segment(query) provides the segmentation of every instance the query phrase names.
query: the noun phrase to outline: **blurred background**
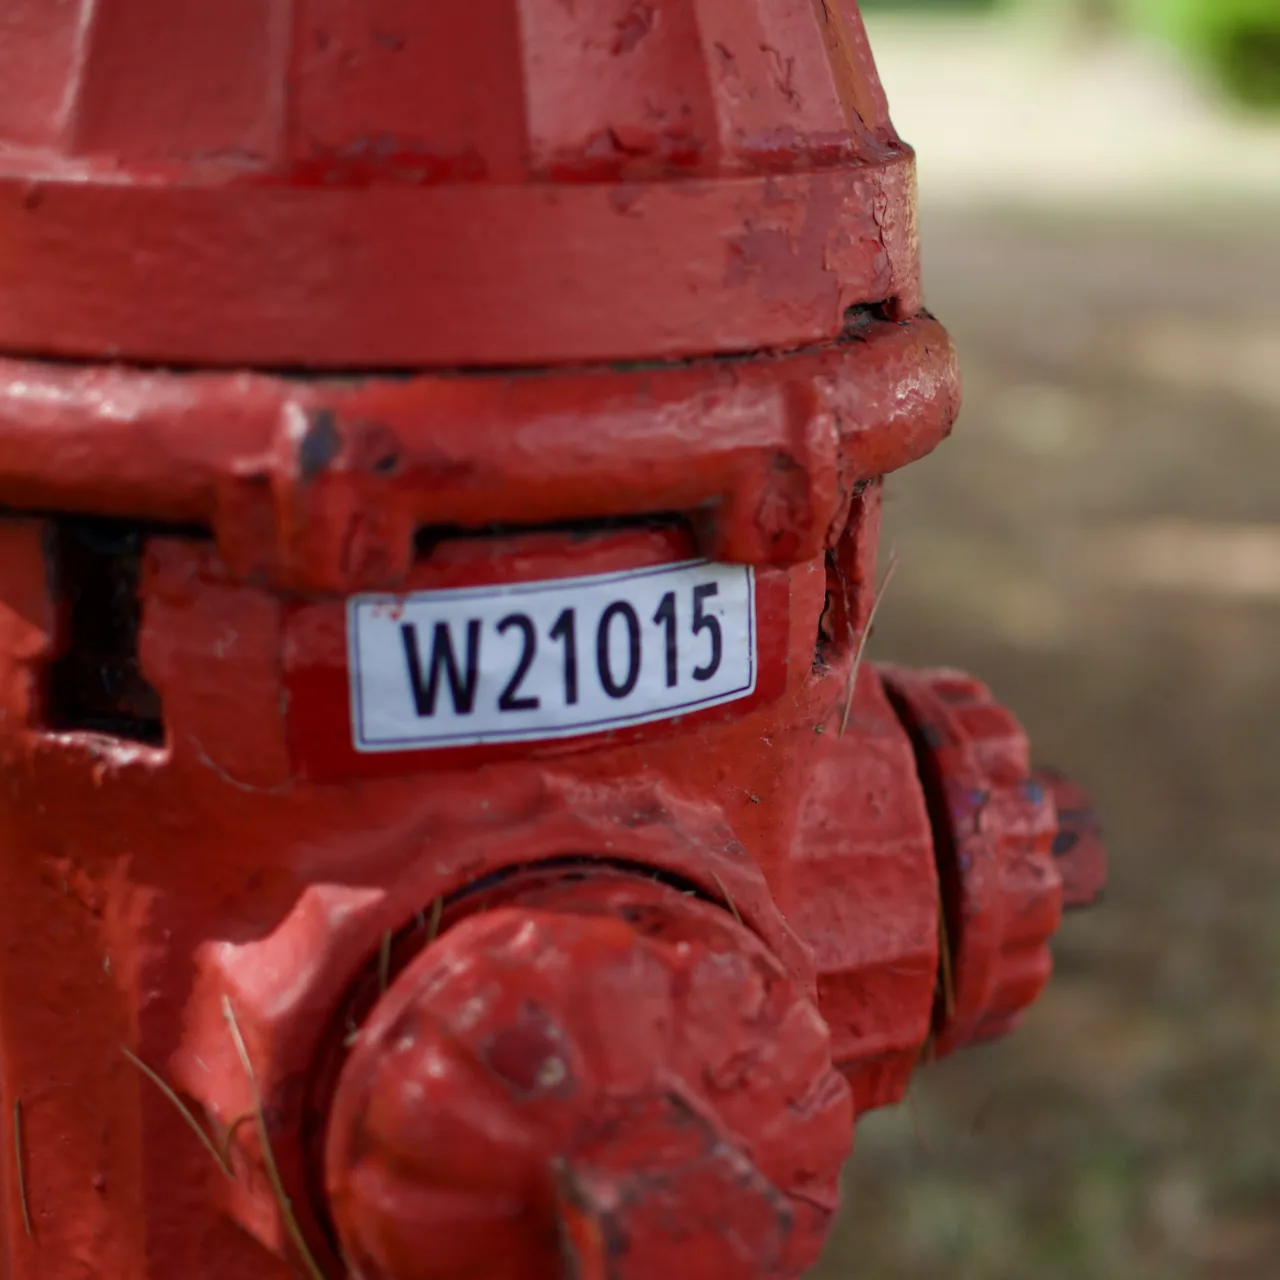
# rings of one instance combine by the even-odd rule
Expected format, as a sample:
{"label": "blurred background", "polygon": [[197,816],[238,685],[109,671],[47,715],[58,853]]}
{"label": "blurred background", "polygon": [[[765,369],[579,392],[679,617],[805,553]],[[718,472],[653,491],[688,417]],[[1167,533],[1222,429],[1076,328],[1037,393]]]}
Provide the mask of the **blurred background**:
{"label": "blurred background", "polygon": [[871,1],[863,7],[898,126],[918,150],[928,302],[956,337],[965,374],[966,404],[954,437],[932,458],[889,480],[886,541],[900,556],[873,646],[898,661],[959,665],[980,674],[1023,717],[1041,762],[1061,765],[1093,790],[1108,827],[1113,883],[1103,908],[1065,923],[1053,986],[1011,1040],[921,1071],[909,1106],[864,1120],[848,1180],[846,1217],[816,1280],[1280,1279],[1280,0]]}

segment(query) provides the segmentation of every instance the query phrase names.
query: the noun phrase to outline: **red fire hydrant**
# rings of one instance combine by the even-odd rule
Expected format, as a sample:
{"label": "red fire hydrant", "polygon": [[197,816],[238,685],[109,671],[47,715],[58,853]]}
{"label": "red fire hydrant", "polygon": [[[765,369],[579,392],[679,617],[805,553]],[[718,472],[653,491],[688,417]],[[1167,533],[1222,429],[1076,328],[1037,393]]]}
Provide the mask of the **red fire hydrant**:
{"label": "red fire hydrant", "polygon": [[929,452],[950,430],[959,394],[950,342],[920,305],[911,154],[893,131],[854,0],[81,0],[5,5],[0,60],[0,1002],[0,1273],[8,1280],[510,1280],[798,1277],[820,1251],[857,1114],[898,1101],[920,1062],[1007,1030],[1044,985],[1062,905],[1092,900],[1105,873],[1087,803],[1062,780],[1033,774],[1020,727],[973,679],[860,663],[874,602],[881,477]]}

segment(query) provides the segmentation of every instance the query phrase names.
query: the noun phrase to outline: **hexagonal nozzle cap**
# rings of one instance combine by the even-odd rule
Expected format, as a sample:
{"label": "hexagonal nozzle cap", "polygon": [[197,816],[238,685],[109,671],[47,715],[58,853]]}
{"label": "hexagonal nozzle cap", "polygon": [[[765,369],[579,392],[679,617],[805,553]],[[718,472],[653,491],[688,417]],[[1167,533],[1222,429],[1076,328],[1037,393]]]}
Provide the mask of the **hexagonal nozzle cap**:
{"label": "hexagonal nozzle cap", "polygon": [[935,1024],[933,1047],[937,1056],[1006,1034],[1041,993],[1053,969],[1050,945],[1065,907],[1088,905],[1099,896],[1106,877],[1106,862],[1096,818],[1083,793],[1055,772],[1032,773],[1028,740],[1016,718],[978,680],[954,670],[914,670],[888,665],[879,668],[888,693],[914,742],[921,779],[932,818],[950,962],[943,974],[944,1006]]}
{"label": "hexagonal nozzle cap", "polygon": [[827,1029],[809,998],[749,931],[720,908],[644,878],[606,873],[583,881],[546,884],[512,904],[462,920],[416,959],[375,1006],[339,1079],[327,1135],[326,1174],[333,1218],[352,1272],[363,1280],[442,1280],[483,1275],[489,1280],[700,1275],[757,1280],[797,1276],[814,1260],[837,1202],[837,1178],[853,1134],[849,1090],[831,1066]]}

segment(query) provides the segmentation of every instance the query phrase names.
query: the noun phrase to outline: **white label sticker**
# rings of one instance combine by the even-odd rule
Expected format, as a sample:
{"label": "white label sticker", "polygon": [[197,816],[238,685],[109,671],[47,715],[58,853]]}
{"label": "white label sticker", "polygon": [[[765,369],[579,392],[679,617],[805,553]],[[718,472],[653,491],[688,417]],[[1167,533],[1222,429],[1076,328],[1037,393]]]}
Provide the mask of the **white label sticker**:
{"label": "white label sticker", "polygon": [[351,598],[347,618],[354,746],[359,752],[389,752],[572,737],[661,720],[745,698],[755,691],[757,674],[754,577],[751,568],[697,561],[604,575],[485,587]]}

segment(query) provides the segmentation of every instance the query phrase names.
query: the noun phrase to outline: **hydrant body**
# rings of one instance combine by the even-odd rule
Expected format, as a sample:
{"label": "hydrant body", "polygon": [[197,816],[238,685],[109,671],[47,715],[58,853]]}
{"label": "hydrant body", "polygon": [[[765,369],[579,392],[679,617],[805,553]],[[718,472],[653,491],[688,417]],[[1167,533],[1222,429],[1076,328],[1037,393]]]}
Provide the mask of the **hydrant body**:
{"label": "hydrant body", "polygon": [[939,444],[958,410],[955,360],[944,330],[920,307],[912,156],[893,131],[854,0],[303,0],[80,2],[60,7],[9,2],[0,94],[0,967],[1,1274],[8,1280],[246,1280],[705,1276],[791,1280],[818,1256],[858,1113],[898,1101],[921,1061],[1007,1030],[1044,985],[1061,906],[1095,896],[1103,862],[1083,804],[1062,780],[1032,773],[1022,730],[975,680],[862,662],[875,605],[881,478]]}

